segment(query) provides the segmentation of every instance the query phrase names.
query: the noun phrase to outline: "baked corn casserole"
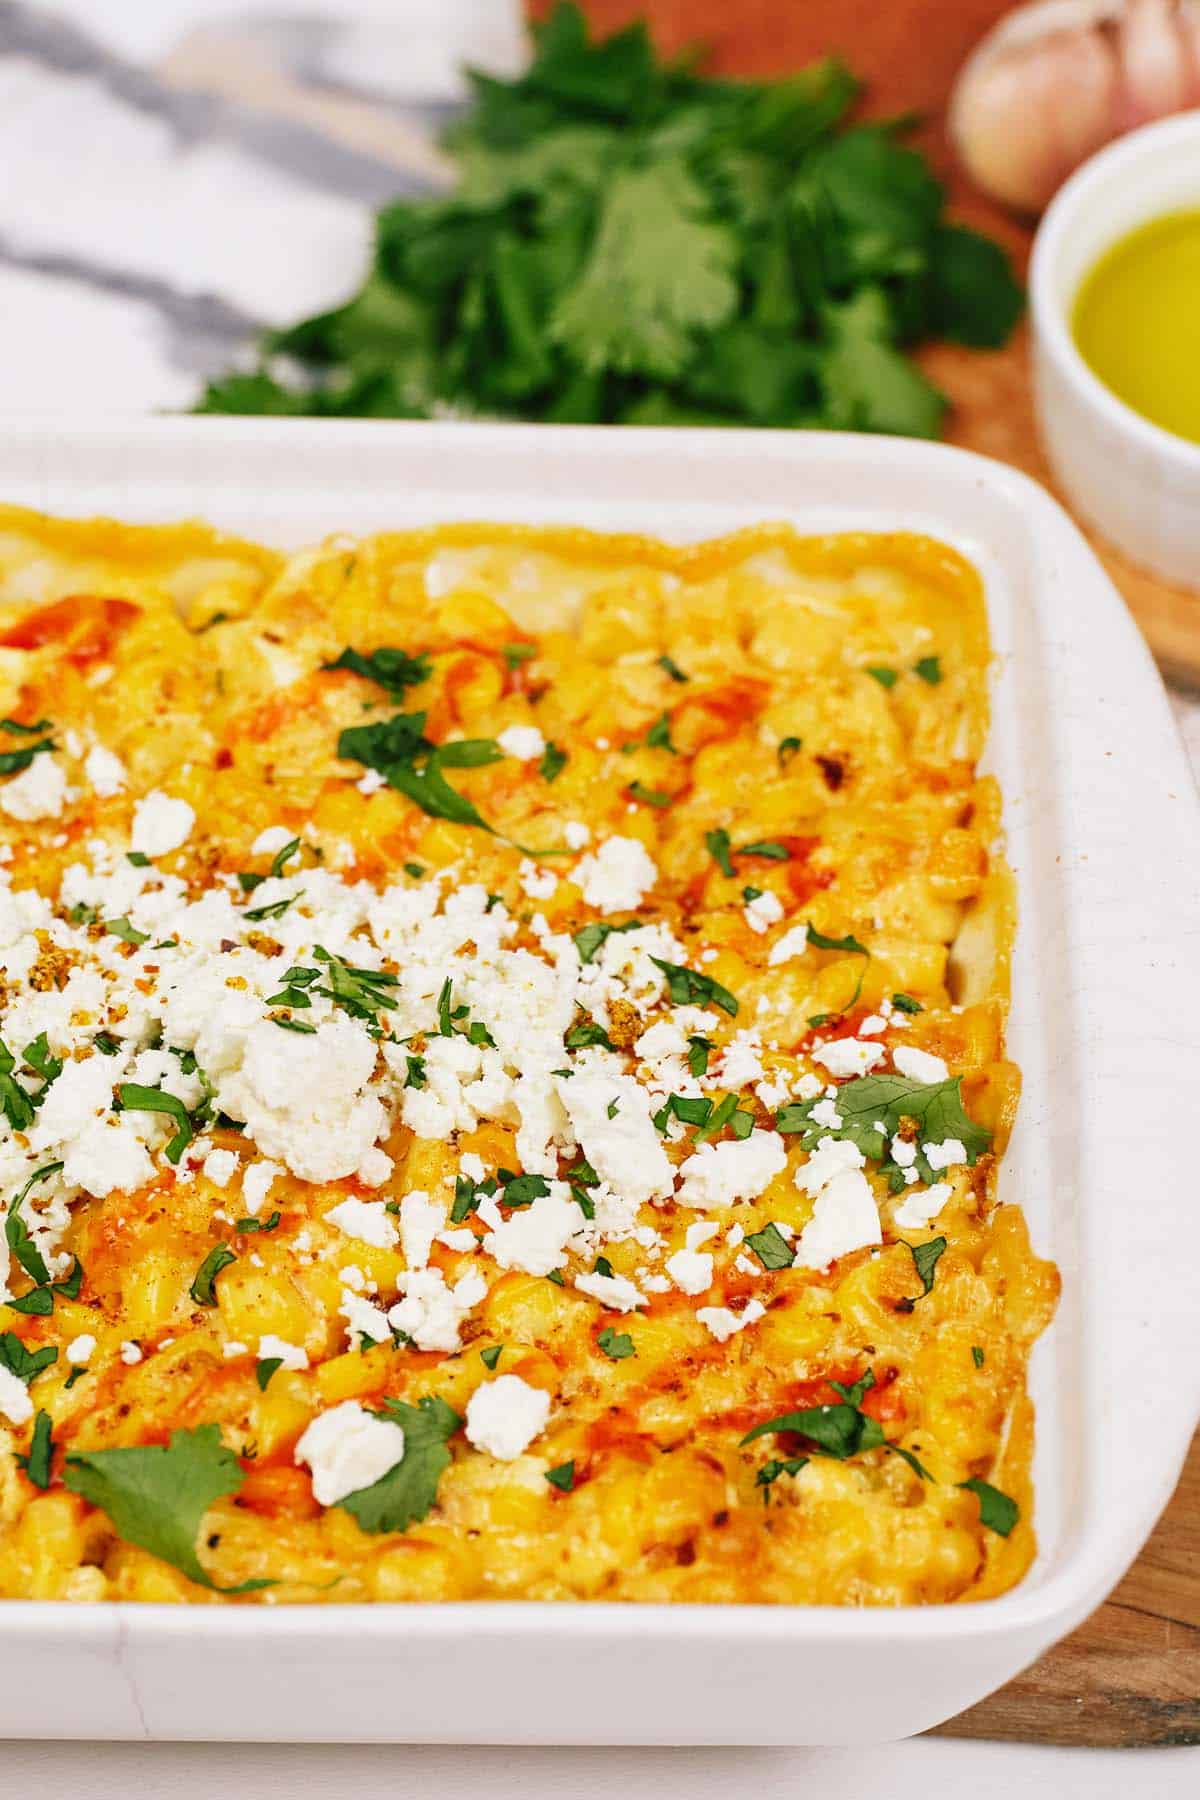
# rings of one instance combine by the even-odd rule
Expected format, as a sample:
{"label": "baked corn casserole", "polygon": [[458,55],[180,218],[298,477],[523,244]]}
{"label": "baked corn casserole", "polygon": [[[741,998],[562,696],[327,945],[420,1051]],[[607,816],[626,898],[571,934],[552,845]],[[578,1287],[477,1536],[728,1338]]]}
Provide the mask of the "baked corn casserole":
{"label": "baked corn casserole", "polygon": [[981,1599],[1010,1587],[1032,1560],[1028,1351],[1053,1312],[1058,1279],[995,1184],[1020,1085],[1003,1043],[1014,904],[994,779],[976,773],[987,725],[988,633],[978,574],[946,546],[906,534],[802,538],[775,526],[689,547],[574,531],[464,525],[281,554],[204,529],[57,521],[10,509],[0,512],[0,1586],[5,1597],[257,1604],[495,1598],[893,1604]]}

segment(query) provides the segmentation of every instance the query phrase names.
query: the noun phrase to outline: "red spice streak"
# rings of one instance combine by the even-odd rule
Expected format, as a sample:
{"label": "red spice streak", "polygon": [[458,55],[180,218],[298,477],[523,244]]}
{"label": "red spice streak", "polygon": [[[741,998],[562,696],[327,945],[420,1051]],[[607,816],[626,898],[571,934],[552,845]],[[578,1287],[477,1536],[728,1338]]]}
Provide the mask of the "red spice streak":
{"label": "red spice streak", "polygon": [[[687,715],[690,730],[697,747],[732,736],[760,710],[765,702],[768,690],[767,683],[751,678],[732,681],[727,687],[681,702],[675,713]],[[697,720],[696,713],[708,716]]]}
{"label": "red spice streak", "polygon": [[28,614],[0,635],[0,646],[35,651],[58,643],[71,662],[84,663],[108,656],[116,639],[139,613],[139,607],[124,600],[91,595],[78,595],[64,598]]}

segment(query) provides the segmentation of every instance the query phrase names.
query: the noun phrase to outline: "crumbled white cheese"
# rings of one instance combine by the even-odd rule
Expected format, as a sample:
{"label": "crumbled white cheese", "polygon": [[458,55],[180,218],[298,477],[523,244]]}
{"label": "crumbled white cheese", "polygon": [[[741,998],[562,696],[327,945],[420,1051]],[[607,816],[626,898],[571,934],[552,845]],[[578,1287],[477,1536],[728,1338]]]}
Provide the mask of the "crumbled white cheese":
{"label": "crumbled white cheese", "polygon": [[738,1030],[725,1049],[721,1060],[719,1076],[713,1078],[714,1083],[728,1089],[739,1089],[749,1086],[762,1078],[764,1072],[761,1060],[762,1042],[758,1032],[750,1030]]}
{"label": "crumbled white cheese", "polygon": [[138,1365],[143,1359],[143,1352],[139,1344],[135,1341],[130,1340],[122,1343],[120,1347],[120,1356],[122,1363],[128,1366]]}
{"label": "crumbled white cheese", "polygon": [[915,1143],[907,1140],[898,1134],[892,1137],[890,1143],[890,1153],[893,1161],[901,1168],[907,1170],[914,1164],[917,1154],[917,1147]]}
{"label": "crumbled white cheese", "polygon": [[243,1204],[248,1215],[256,1218],[263,1207],[275,1179],[283,1173],[278,1164],[268,1160],[263,1160],[244,1167],[242,1182]]}
{"label": "crumbled white cheese", "polygon": [[582,1214],[564,1183],[555,1183],[551,1193],[536,1198],[529,1206],[519,1208],[486,1235],[483,1246],[502,1268],[516,1268],[533,1275],[545,1276],[562,1265],[566,1244],[583,1224]]}
{"label": "crumbled white cheese", "polygon": [[583,857],[573,870],[573,878],[580,887],[586,903],[604,914],[634,910],[658,880],[658,869],[640,841],[633,837],[614,836],[605,840],[596,851]]}
{"label": "crumbled white cheese", "polygon": [[769,890],[764,890],[745,905],[743,915],[747,924],[756,934],[764,935],[772,924],[778,923],[784,917],[784,909],[777,895]]}
{"label": "crumbled white cheese", "polygon": [[397,1243],[397,1228],[382,1201],[367,1201],[351,1196],[338,1203],[325,1214],[326,1219],[347,1235],[358,1239],[375,1247],[389,1249]]}
{"label": "crumbled white cheese", "polygon": [[531,899],[542,901],[550,899],[554,894],[558,886],[558,878],[551,869],[544,869],[529,859],[523,859],[519,867],[519,880],[522,891]]}
{"label": "crumbled white cheese", "polygon": [[380,771],[376,769],[367,769],[364,773],[354,784],[358,792],[368,797],[389,786],[386,776]]}
{"label": "crumbled white cheese", "polygon": [[472,1445],[503,1461],[514,1461],[543,1430],[549,1417],[551,1403],[549,1394],[515,1375],[505,1374],[478,1387],[468,1401],[465,1422],[466,1437]]}
{"label": "crumbled white cheese", "polygon": [[857,1077],[868,1073],[886,1056],[886,1047],[876,1043],[863,1042],[855,1038],[844,1038],[813,1047],[810,1052],[811,1057],[836,1077]]}
{"label": "crumbled white cheese", "polygon": [[208,1153],[201,1166],[204,1175],[214,1186],[224,1189],[239,1166],[239,1159],[235,1153],[227,1149],[215,1148]]}
{"label": "crumbled white cheese", "polygon": [[787,1155],[780,1135],[755,1128],[746,1139],[702,1143],[681,1166],[682,1185],[677,1196],[681,1204],[699,1209],[733,1204],[737,1201],[757,1198],[786,1165]]}
{"label": "crumbled white cheese", "polygon": [[935,1219],[952,1195],[953,1189],[949,1183],[942,1182],[931,1185],[927,1188],[910,1190],[894,1214],[894,1222],[900,1229],[923,1229]]}
{"label": "crumbled white cheese", "polygon": [[84,765],[84,775],[89,784],[100,798],[111,798],[127,787],[128,775],[124,763],[112,752],[102,745],[96,745],[88,752]]}
{"label": "crumbled white cheese", "polygon": [[931,1085],[948,1079],[949,1071],[946,1063],[940,1057],[911,1046],[901,1045],[893,1048],[892,1059],[894,1068],[907,1078]]}
{"label": "crumbled white cheese", "polygon": [[863,1019],[858,1027],[858,1037],[869,1037],[879,1035],[888,1028],[888,1019],[880,1015],[874,1014]]}
{"label": "crumbled white cheese", "polygon": [[684,1248],[666,1260],[666,1270],[671,1279],[682,1292],[689,1295],[696,1295],[706,1292],[712,1284],[714,1264],[712,1254]]}
{"label": "crumbled white cheese", "polygon": [[865,1164],[865,1156],[851,1141],[822,1137],[805,1163],[796,1169],[794,1179],[797,1190],[814,1197],[837,1176],[848,1170],[861,1170]]}
{"label": "crumbled white cheese", "polygon": [[768,955],[768,966],[776,966],[804,955],[808,947],[808,928],[806,923],[791,927],[779,937],[772,946]]}
{"label": "crumbled white cheese", "polygon": [[321,1506],[332,1506],[350,1494],[374,1484],[404,1459],[405,1439],[402,1427],[369,1413],[357,1400],[347,1400],[314,1418],[296,1444],[295,1463],[310,1467],[314,1497]]}
{"label": "crumbled white cheese", "polygon": [[8,1369],[0,1364],[0,1415],[5,1416],[14,1427],[23,1426],[32,1417],[34,1408],[25,1383]]}
{"label": "crumbled white cheese", "polygon": [[685,1232],[685,1243],[688,1250],[699,1250],[703,1245],[720,1234],[720,1226],[712,1221],[698,1220],[688,1225]]}
{"label": "crumbled white cheese", "polygon": [[373,1343],[387,1342],[391,1334],[390,1327],[383,1311],[362,1295],[347,1287],[342,1292],[338,1311],[345,1320],[348,1346],[356,1349],[363,1338]]}
{"label": "crumbled white cheese", "polygon": [[83,1333],[72,1339],[66,1347],[66,1357],[69,1362],[77,1366],[86,1366],[95,1350],[97,1341],[93,1334]]}
{"label": "crumbled white cheese", "polygon": [[632,1311],[645,1304],[644,1296],[633,1282],[626,1277],[614,1274],[608,1275],[593,1272],[577,1276],[575,1282],[576,1288],[601,1302],[607,1309],[623,1312]]}
{"label": "crumbled white cheese", "polygon": [[764,1316],[766,1309],[762,1303],[751,1299],[739,1315],[724,1307],[697,1308],[696,1317],[716,1340],[723,1343]]}
{"label": "crumbled white cheese", "polygon": [[639,1204],[671,1194],[675,1173],[652,1121],[649,1094],[635,1079],[620,1072],[609,1073],[607,1067],[577,1065],[571,1077],[555,1077],[555,1087],[587,1161],[614,1191]]}
{"label": "crumbled white cheese", "polygon": [[285,1371],[299,1371],[309,1368],[309,1359],[305,1349],[274,1334],[267,1333],[259,1337],[257,1356],[261,1360],[278,1360]]}
{"label": "crumbled white cheese", "polygon": [[861,1169],[847,1168],[826,1183],[817,1195],[812,1216],[796,1243],[795,1260],[798,1265],[824,1270],[836,1259],[857,1249],[882,1243],[882,1235],[877,1206],[871,1187]]}
{"label": "crumbled white cheese", "polygon": [[468,1271],[450,1288],[442,1272],[435,1268],[412,1271],[401,1275],[398,1281],[404,1297],[390,1308],[387,1317],[392,1328],[411,1338],[419,1350],[449,1353],[460,1348],[460,1329],[463,1319],[487,1294],[487,1282],[478,1272]]}
{"label": "crumbled white cheese", "polygon": [[240,1341],[228,1340],[223,1346],[222,1352],[224,1360],[234,1360],[248,1353],[248,1346]]}
{"label": "crumbled white cheese", "polygon": [[401,1245],[409,1270],[423,1269],[427,1265],[433,1242],[445,1225],[447,1215],[444,1203],[431,1199],[424,1190],[414,1189],[404,1196],[400,1203],[400,1229]]}
{"label": "crumbled white cheese", "polygon": [[954,1165],[966,1163],[967,1153],[963,1142],[956,1138],[949,1138],[939,1142],[926,1142],[921,1146],[929,1167],[935,1171],[942,1171]]}
{"label": "crumbled white cheese", "polygon": [[28,767],[0,786],[0,809],[19,822],[32,822],[43,818],[57,817],[61,814],[67,790],[65,773],[49,753],[36,755]]}
{"label": "crumbled white cheese", "polygon": [[546,747],[546,740],[538,727],[517,724],[506,728],[497,735],[497,743],[504,754],[521,761],[532,761],[541,757]]}
{"label": "crumbled white cheese", "polygon": [[135,803],[131,836],[133,850],[152,858],[165,855],[181,847],[188,840],[196,821],[194,809],[184,800],[170,797],[160,790],[154,790]]}
{"label": "crumbled white cheese", "polygon": [[564,825],[563,834],[567,846],[573,850],[583,849],[591,840],[591,830],[585,823],[578,821],[569,821]]}
{"label": "crumbled white cheese", "polygon": [[295,834],[282,824],[268,827],[258,834],[251,846],[251,854],[257,856],[269,855],[273,856],[293,841]]}

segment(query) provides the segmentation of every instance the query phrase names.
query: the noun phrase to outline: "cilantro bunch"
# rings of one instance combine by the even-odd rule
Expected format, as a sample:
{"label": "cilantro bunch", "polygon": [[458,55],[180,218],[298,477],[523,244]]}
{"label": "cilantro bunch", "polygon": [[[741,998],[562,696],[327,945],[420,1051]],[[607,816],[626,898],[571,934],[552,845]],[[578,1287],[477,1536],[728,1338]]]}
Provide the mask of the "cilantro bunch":
{"label": "cilantro bunch", "polygon": [[[1023,304],[1005,253],[993,242],[943,218],[944,192],[920,154],[902,145],[900,124],[844,125],[859,85],[841,62],[828,58],[776,83],[701,78],[689,58],[660,61],[642,24],[593,43],[577,6],[563,3],[535,33],[533,66],[514,82],[470,72],[474,104],[447,134],[458,182],[448,196],[395,202],[377,215],[373,264],[362,290],[344,306],[266,337],[258,373],[229,375],[209,386],[199,410],[213,412],[421,417],[445,413],[564,422],[818,427],[936,436],[947,403],[908,357],[912,346],[932,336],[988,348],[1003,344]],[[290,357],[304,378],[284,381],[275,356]]]}

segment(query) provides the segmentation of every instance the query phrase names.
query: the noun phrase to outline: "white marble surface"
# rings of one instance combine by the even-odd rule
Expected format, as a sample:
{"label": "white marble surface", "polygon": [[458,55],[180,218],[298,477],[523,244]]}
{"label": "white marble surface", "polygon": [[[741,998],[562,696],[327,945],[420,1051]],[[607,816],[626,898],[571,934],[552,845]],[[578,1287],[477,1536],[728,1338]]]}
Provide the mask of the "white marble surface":
{"label": "white marble surface", "polygon": [[[371,209],[387,196],[437,179],[430,137],[460,91],[455,69],[463,57],[502,70],[521,56],[518,0],[70,0],[24,5],[0,3],[0,404],[9,411],[124,412],[186,407],[204,376],[224,368],[255,331],[335,301],[353,285],[367,249]],[[1200,1749],[1107,1753],[919,1740],[882,1749],[811,1751],[478,1750],[320,1747],[7,1744],[0,1753],[6,1791],[124,1797],[138,1784],[166,1800],[239,1793],[260,1800],[304,1790],[311,1800],[413,1789],[449,1800],[486,1790],[531,1800],[598,1800],[612,1792],[706,1800],[748,1788],[849,1797],[884,1791],[897,1800],[961,1792],[976,1800],[1010,1800],[1014,1792],[1107,1800],[1142,1795],[1164,1800],[1200,1794]],[[1200,767],[1200,702],[1173,696],[1195,767]]]}

